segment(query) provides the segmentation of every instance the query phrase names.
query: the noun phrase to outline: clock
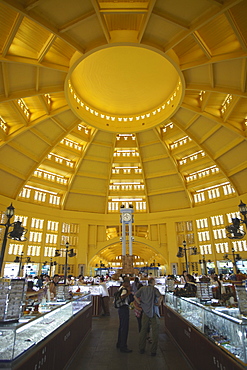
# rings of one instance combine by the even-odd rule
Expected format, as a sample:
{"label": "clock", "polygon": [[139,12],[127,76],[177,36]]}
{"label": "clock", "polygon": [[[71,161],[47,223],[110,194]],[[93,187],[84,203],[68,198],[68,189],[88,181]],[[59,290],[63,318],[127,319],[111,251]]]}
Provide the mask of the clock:
{"label": "clock", "polygon": [[122,217],[123,219],[123,221],[129,222],[132,218],[132,217],[131,213],[123,213]]}

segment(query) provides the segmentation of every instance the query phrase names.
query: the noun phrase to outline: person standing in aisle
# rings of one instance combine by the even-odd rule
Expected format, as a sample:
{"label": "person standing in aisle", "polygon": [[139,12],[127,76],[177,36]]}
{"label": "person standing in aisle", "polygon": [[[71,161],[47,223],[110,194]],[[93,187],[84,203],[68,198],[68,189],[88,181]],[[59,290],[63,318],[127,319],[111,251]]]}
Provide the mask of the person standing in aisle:
{"label": "person standing in aisle", "polygon": [[131,287],[132,289],[132,293],[135,294],[138,289],[138,287],[140,283],[139,277],[135,277],[134,281]]}
{"label": "person standing in aisle", "polygon": [[103,277],[101,277],[99,286],[100,285],[102,301],[103,315],[101,316],[110,316],[109,305],[109,294],[108,289],[105,282]]}
{"label": "person standing in aisle", "polygon": [[141,327],[141,331],[139,337],[139,349],[141,354],[145,353],[145,349],[147,336],[150,325],[152,330],[152,339],[151,352],[151,356],[156,356],[156,353],[158,345],[158,317],[156,313],[159,305],[160,305],[162,300],[162,296],[158,289],[154,287],[155,283],[155,279],[153,277],[148,280],[148,286],[144,286],[139,289],[136,293],[134,297],[136,301],[140,304],[143,310]]}
{"label": "person standing in aisle", "polygon": [[132,350],[128,348],[127,343],[129,328],[129,306],[128,299],[131,292],[130,286],[130,282],[129,278],[125,277],[121,287],[119,288],[121,291],[121,297],[124,302],[123,306],[119,307],[118,309],[119,321],[118,338],[117,342],[116,347],[120,349],[121,352],[126,353],[130,353],[133,351]]}
{"label": "person standing in aisle", "polygon": [[52,281],[50,282],[49,286],[50,298],[53,299],[56,297],[56,288],[59,282],[59,278],[60,279],[58,274],[55,274]]}

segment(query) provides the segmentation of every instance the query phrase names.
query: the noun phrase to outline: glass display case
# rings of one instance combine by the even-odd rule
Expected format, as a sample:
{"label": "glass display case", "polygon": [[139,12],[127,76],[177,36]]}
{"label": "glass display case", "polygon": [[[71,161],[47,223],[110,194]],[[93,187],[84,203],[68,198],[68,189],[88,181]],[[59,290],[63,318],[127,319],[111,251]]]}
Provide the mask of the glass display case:
{"label": "glass display case", "polygon": [[42,341],[68,321],[78,313],[91,305],[91,294],[85,294],[70,301],[64,302],[49,302],[40,306],[40,314],[31,316],[32,315],[27,315],[20,318],[18,323],[6,324],[0,326],[0,367],[2,362],[7,362],[12,361],[21,355],[25,353],[31,348]]}
{"label": "glass display case", "polygon": [[162,295],[165,295],[166,291],[166,286],[164,285],[155,285],[155,286],[159,291]]}
{"label": "glass display case", "polygon": [[0,323],[3,322],[14,321],[18,321],[21,314],[23,301],[25,292],[27,287],[25,279],[12,279],[0,278]]}
{"label": "glass display case", "polygon": [[166,306],[177,312],[180,316],[192,325],[223,350],[228,352],[245,364],[247,364],[247,318],[240,313],[238,308],[216,307],[202,305],[198,298],[192,298],[178,297],[170,293],[166,293],[164,300]]}
{"label": "glass display case", "polygon": [[[71,286],[70,288],[73,294],[76,293],[90,293],[94,296],[97,295],[101,295],[101,286],[99,285],[83,285],[77,286],[79,285],[73,285],[75,286]],[[107,281],[106,284],[107,288],[109,288],[109,284]]]}

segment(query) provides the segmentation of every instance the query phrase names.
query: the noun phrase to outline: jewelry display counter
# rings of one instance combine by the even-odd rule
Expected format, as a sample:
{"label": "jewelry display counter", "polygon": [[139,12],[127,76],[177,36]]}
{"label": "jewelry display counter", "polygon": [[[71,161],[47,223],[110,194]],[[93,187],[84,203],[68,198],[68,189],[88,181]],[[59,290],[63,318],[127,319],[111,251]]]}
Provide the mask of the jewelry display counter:
{"label": "jewelry display counter", "polygon": [[40,305],[39,310],[40,314],[31,316],[31,315],[24,316],[20,318],[18,323],[7,324],[0,326],[0,369],[12,369],[16,370],[29,369],[37,370],[42,368],[42,370],[63,369],[74,353],[82,340],[91,329],[92,321],[92,305],[91,294],[86,294],[66,302],[47,302],[46,304]]}
{"label": "jewelry display counter", "polygon": [[[74,294],[80,290],[80,292],[85,293],[83,294],[90,292],[92,296],[93,314],[91,314],[95,317],[96,316],[100,316],[102,312],[102,302],[101,297],[102,289],[99,283],[99,285],[94,284],[96,285],[75,285],[71,287],[72,293]],[[119,282],[112,281],[108,281],[107,280],[106,285],[108,289],[110,297],[112,297],[114,292],[119,288],[120,284]]]}
{"label": "jewelry display counter", "polygon": [[211,369],[230,370],[244,369],[247,368],[247,317],[240,314],[238,308],[229,308],[220,306],[216,307],[208,306],[201,304],[197,298],[192,298],[178,297],[170,293],[166,293],[164,301],[164,308],[165,328],[177,343],[190,362],[196,369],[205,370]]}
{"label": "jewelry display counter", "polygon": [[102,311],[101,291],[101,289],[100,285],[83,285],[79,286],[73,286],[72,285],[71,290],[73,294],[78,293],[79,288],[80,289],[80,293],[86,294],[90,292],[90,293],[92,297],[92,316],[95,317],[100,316]]}

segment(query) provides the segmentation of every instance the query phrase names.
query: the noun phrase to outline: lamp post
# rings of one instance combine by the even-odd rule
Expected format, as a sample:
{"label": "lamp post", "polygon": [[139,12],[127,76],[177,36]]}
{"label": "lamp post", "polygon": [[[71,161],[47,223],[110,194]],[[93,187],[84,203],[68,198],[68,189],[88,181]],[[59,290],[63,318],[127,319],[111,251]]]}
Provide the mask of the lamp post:
{"label": "lamp post", "polygon": [[245,236],[246,232],[242,229],[240,228],[241,224],[245,224],[246,229],[247,227],[247,208],[246,204],[242,202],[242,200],[241,199],[239,206],[239,211],[242,217],[244,218],[232,218],[232,224],[229,225],[225,227],[225,228],[227,232],[227,237],[230,239],[241,239]]}
{"label": "lamp post", "polygon": [[232,248],[233,263],[234,269],[235,274],[237,274],[237,270],[236,259],[234,248]]}
{"label": "lamp post", "polygon": [[244,218],[245,219],[241,219],[242,223],[244,223],[247,229],[247,208],[246,204],[242,202],[242,201],[241,199],[239,206],[238,204],[239,210],[241,214]]}
{"label": "lamp post", "polygon": [[52,267],[57,265],[57,263],[55,260],[54,263],[51,257],[50,259],[50,274],[51,276],[52,268]]}
{"label": "lamp post", "polygon": [[185,258],[186,268],[186,272],[189,273],[189,268],[187,256],[186,242],[184,239],[183,244],[183,246]]}
{"label": "lamp post", "polygon": [[[242,259],[240,255],[236,253],[235,252],[234,248],[232,248],[232,250],[233,262],[232,260],[233,265],[234,273],[237,274],[237,266],[236,262]],[[228,254],[225,254],[223,258],[227,260],[229,260],[228,258]]]}
{"label": "lamp post", "polygon": [[19,257],[18,255],[15,259],[14,262],[19,263],[18,276],[19,277],[20,277],[22,266],[22,261],[24,253],[25,252],[21,252],[21,256]]}
{"label": "lamp post", "polygon": [[11,204],[7,209],[5,213],[5,214],[7,217],[7,222],[4,224],[0,224],[0,226],[5,226],[5,233],[4,233],[2,245],[0,257],[0,276],[2,276],[2,269],[4,258],[7,242],[8,233],[9,231],[9,227],[12,226],[12,225],[10,221],[14,214],[14,212],[15,208],[12,206],[12,202]]}
{"label": "lamp post", "polygon": [[197,249],[196,247],[192,247],[186,248],[187,243],[186,243],[185,239],[182,244],[183,244],[183,247],[179,247],[179,249],[177,255],[178,258],[185,257],[186,272],[189,273],[189,266],[188,262],[187,253],[188,250],[192,250],[192,253],[190,254],[195,255],[199,253],[197,253]]}
{"label": "lamp post", "polygon": [[65,245],[66,249],[65,259],[64,274],[64,283],[65,285],[67,280],[67,276],[68,270],[67,272],[68,266],[68,254],[69,242],[67,241]]}
{"label": "lamp post", "polygon": [[[24,254],[24,252],[21,252],[21,256],[16,256],[15,260],[14,261],[15,263],[19,263],[18,276],[19,278],[21,274],[21,271],[24,266],[22,263]],[[31,258],[32,257],[25,257],[26,259],[26,261],[24,261],[24,265],[26,263],[32,263]]]}
{"label": "lamp post", "polygon": [[207,262],[211,262],[211,260],[206,261],[205,259],[205,255],[202,255],[202,260],[199,260],[199,263],[203,265],[203,271],[204,275],[207,275],[208,274],[207,263]]}
{"label": "lamp post", "polygon": [[[70,257],[74,257],[76,254],[73,249],[73,248],[69,250],[69,242],[67,241],[65,245],[65,257],[64,274],[64,285],[66,285],[67,278],[68,266],[68,256]],[[59,257],[61,255],[61,251],[60,250],[56,250],[55,253],[55,257]],[[55,265],[55,262],[54,263]]]}

